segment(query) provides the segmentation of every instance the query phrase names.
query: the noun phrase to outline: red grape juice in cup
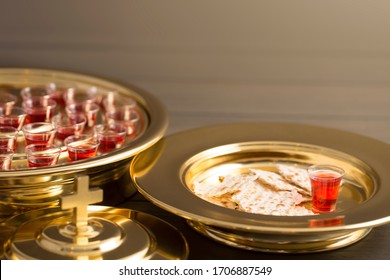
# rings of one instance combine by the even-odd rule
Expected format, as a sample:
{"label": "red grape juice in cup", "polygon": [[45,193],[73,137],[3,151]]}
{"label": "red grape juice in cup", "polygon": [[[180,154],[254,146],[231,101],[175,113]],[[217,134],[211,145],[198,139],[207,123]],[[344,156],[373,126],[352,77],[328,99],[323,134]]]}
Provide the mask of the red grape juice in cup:
{"label": "red grape juice in cup", "polygon": [[10,170],[11,168],[12,160],[14,155],[14,151],[11,149],[7,147],[0,147],[0,170]]}
{"label": "red grape juice in cup", "polygon": [[95,103],[85,102],[81,102],[83,103],[73,103],[66,106],[65,110],[68,116],[71,116],[76,114],[79,115],[83,115],[86,119],[86,123],[85,127],[88,128],[92,129],[93,127],[96,123],[99,111],[100,111],[100,106]]}
{"label": "red grape juice in cup", "polygon": [[7,147],[13,150],[14,152],[16,149],[17,137],[18,131],[17,129],[11,126],[0,126],[0,147]]}
{"label": "red grape juice in cup", "polygon": [[25,110],[21,107],[14,106],[14,107],[6,112],[0,110],[0,125],[3,126],[11,126],[17,129],[17,130],[21,130],[25,122],[26,116],[27,114]]}
{"label": "red grape juice in cup", "polygon": [[59,107],[64,108],[66,105],[65,100],[65,96],[66,92],[75,88],[76,84],[72,82],[52,82],[48,84],[47,83],[46,88],[48,93],[51,99],[52,99],[56,102]]}
{"label": "red grape juice in cup", "polygon": [[311,184],[312,194],[312,211],[315,213],[324,213],[331,212],[335,210],[342,178],[344,174],[344,170],[339,167],[331,165],[311,165],[308,169]]}
{"label": "red grape juice in cup", "polygon": [[32,123],[24,125],[23,127],[23,131],[25,138],[26,145],[35,144],[52,144],[54,140],[55,136],[55,128],[53,124],[44,122],[35,122],[37,123]]}
{"label": "red grape juice in cup", "polygon": [[130,138],[135,139],[138,135],[139,131],[140,117],[139,113],[135,110],[133,106],[131,105],[132,106],[128,106],[114,107],[105,113],[106,121],[109,124],[119,124],[124,125],[127,129],[127,134],[128,138]]}
{"label": "red grape juice in cup", "polygon": [[28,162],[28,166],[33,168],[44,167],[52,166],[57,164],[61,151],[61,150],[58,146],[51,144],[31,144],[26,146],[25,150],[27,157]]}
{"label": "red grape juice in cup", "polygon": [[68,137],[64,140],[64,142],[67,148],[68,154],[68,161],[74,161],[87,159],[96,156],[99,144],[99,141],[95,137],[88,135],[82,134],[80,135],[76,135]]}
{"label": "red grape juice in cup", "polygon": [[50,122],[53,115],[56,107],[56,103],[54,100],[50,99],[31,99],[24,101],[22,105],[24,109],[25,109],[27,114],[26,123],[43,122]]}
{"label": "red grape juice in cup", "polygon": [[56,139],[62,142],[68,137],[70,136],[82,134],[83,131],[86,123],[86,118],[82,115],[77,115],[77,114],[70,116],[64,116],[60,114],[57,115],[52,118],[52,123],[54,124],[56,131]]}
{"label": "red grape juice in cup", "polygon": [[100,142],[99,146],[98,151],[102,154],[112,151],[119,148],[123,146],[127,133],[127,129],[124,125],[118,124],[110,124],[108,125],[98,125],[94,127],[96,137]]}

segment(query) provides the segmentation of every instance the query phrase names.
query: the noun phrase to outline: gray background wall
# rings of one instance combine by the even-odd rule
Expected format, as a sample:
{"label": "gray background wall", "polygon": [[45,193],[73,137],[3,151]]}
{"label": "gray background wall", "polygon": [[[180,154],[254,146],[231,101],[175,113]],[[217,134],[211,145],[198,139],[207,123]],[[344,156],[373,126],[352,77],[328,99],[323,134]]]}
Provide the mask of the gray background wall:
{"label": "gray background wall", "polygon": [[390,140],[390,1],[333,0],[323,1],[303,0],[299,1],[279,0],[270,1],[240,0],[194,0],[132,1],[118,0],[52,1],[44,0],[26,1],[17,0],[1,2],[0,31],[0,67],[35,67],[74,71],[107,78],[141,87],[157,96],[168,108],[171,121],[168,133],[214,123],[245,121],[274,121],[311,123],[345,129],[386,141]]}

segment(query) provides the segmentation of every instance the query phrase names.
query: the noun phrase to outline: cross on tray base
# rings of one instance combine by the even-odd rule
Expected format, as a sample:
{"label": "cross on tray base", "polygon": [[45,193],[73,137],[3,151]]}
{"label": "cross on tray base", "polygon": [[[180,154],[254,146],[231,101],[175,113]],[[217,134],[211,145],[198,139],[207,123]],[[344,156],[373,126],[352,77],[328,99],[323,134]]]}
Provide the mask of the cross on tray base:
{"label": "cross on tray base", "polygon": [[156,246],[154,236],[142,225],[128,217],[112,214],[101,214],[98,212],[89,212],[89,204],[102,201],[103,197],[103,191],[99,189],[93,190],[89,190],[89,180],[88,176],[81,176],[76,178],[76,183],[75,192],[71,195],[60,198],[62,210],[55,212],[47,217],[39,218],[31,223],[41,226],[35,236],[35,240],[31,240],[15,241],[19,238],[15,238],[7,252],[8,258],[15,259],[77,259],[81,260],[98,259],[148,259]]}

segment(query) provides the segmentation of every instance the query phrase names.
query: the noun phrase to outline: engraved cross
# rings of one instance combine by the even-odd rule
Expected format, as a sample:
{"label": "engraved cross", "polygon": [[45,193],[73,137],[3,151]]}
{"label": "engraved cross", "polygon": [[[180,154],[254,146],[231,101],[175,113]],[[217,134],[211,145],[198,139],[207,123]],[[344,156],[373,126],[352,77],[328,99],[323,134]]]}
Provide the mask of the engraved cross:
{"label": "engraved cross", "polygon": [[77,176],[76,179],[76,190],[75,194],[70,195],[61,197],[61,206],[62,210],[74,208],[73,218],[73,222],[76,227],[77,232],[82,232],[87,230],[88,224],[88,205],[94,203],[101,202],[103,199],[103,190],[99,189],[89,190],[89,176]]}

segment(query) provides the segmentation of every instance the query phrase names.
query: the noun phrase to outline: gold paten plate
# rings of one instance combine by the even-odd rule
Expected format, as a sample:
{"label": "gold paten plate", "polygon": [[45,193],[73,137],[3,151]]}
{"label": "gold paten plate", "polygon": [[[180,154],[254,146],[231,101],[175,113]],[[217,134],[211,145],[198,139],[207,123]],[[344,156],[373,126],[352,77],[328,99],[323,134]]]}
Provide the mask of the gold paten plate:
{"label": "gold paten plate", "polygon": [[[270,123],[247,123],[214,126],[196,129],[170,136],[161,140],[155,145],[136,156],[131,163],[130,173],[139,191],[149,200],[160,207],[186,219],[195,230],[217,241],[232,246],[257,251],[298,253],[331,250],[352,244],[366,236],[373,227],[381,225],[390,221],[390,209],[387,205],[390,198],[390,176],[389,170],[390,146],[377,140],[352,133],[333,129],[306,125]],[[311,164],[328,163],[343,167],[346,173],[335,212],[318,215],[296,216],[280,216],[253,214],[227,208],[210,203],[196,196],[192,191],[193,182],[206,180],[211,182],[226,174],[247,172],[248,168],[273,169],[278,162],[305,168]]]}

